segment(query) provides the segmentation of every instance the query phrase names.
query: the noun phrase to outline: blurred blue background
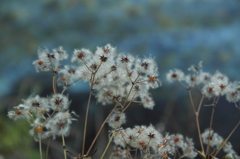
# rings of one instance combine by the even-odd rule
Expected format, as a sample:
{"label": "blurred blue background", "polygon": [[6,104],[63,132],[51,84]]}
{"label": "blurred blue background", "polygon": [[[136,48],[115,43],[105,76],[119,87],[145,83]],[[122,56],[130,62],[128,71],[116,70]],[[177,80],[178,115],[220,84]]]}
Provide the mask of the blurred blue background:
{"label": "blurred blue background", "polygon": [[[236,0],[131,0],[111,1],[113,0],[103,0],[99,1],[93,0],[72,0],[68,1],[62,0],[44,0],[40,1],[24,0],[20,1],[14,0],[9,1],[3,0],[0,3],[0,77],[0,101],[1,125],[7,126],[6,130],[0,130],[0,138],[6,138],[7,141],[0,141],[0,154],[6,158],[12,158],[17,157],[20,151],[25,151],[24,147],[18,138],[22,134],[27,135],[25,141],[29,147],[32,143],[28,135],[28,130],[17,129],[22,133],[18,133],[11,126],[19,127],[17,122],[9,121],[6,117],[7,111],[20,103],[22,98],[27,98],[29,94],[34,93],[46,96],[51,94],[51,74],[47,73],[36,73],[32,63],[37,57],[36,53],[39,47],[46,47],[50,49],[61,46],[71,54],[74,49],[83,47],[95,51],[96,46],[103,46],[108,43],[118,48],[118,52],[123,52],[130,53],[141,56],[147,56],[152,55],[157,61],[159,68],[160,78],[163,82],[163,86],[160,90],[153,92],[156,102],[163,107],[155,109],[164,114],[165,106],[174,105],[181,99],[182,95],[178,95],[185,89],[176,86],[178,85],[171,86],[165,82],[165,75],[168,70],[174,68],[186,69],[191,65],[203,60],[203,70],[213,73],[215,70],[219,70],[233,80],[238,80],[240,77],[239,70],[240,66],[239,62],[240,52],[240,1]],[[88,88],[86,84],[80,84],[68,92],[74,94],[77,92],[76,98],[81,95],[87,97]],[[39,155],[36,149],[36,154],[32,151],[20,156],[23,158],[33,158],[34,155]],[[228,119],[220,122],[225,123],[232,128],[237,119],[230,120],[232,125],[226,122]],[[175,129],[171,127],[166,131],[174,130],[182,131],[181,127],[176,126]],[[159,123],[160,118],[158,115],[152,123]],[[12,132],[15,137],[14,143],[8,132]],[[173,110],[173,118],[176,111],[185,111],[188,107],[183,110]],[[230,129],[222,133],[226,137]],[[149,125],[149,121],[138,119]],[[240,149],[239,145],[235,144],[237,147],[236,151]],[[223,116],[220,114],[219,121]],[[240,137],[235,136],[240,141]],[[5,145],[9,142],[13,144]],[[75,147],[80,146],[75,143]],[[168,92],[174,92],[169,95]],[[229,114],[224,116],[228,118]],[[171,103],[167,101],[171,99]]]}

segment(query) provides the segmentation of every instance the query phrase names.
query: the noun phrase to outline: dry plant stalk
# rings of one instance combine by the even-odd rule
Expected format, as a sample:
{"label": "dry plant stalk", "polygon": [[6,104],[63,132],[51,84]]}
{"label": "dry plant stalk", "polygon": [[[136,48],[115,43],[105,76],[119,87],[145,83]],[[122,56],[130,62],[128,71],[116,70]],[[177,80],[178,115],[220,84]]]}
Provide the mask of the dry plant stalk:
{"label": "dry plant stalk", "polygon": [[[13,110],[8,112],[8,117],[15,120],[22,119],[27,120],[32,128],[30,133],[39,144],[40,159],[43,159],[41,141],[47,138],[55,139],[58,135],[62,137],[64,159],[67,159],[67,153],[74,159],[91,158],[97,152],[92,149],[106,123],[111,127],[109,141],[100,159],[104,158],[107,151],[112,142],[116,145],[110,159],[120,159],[122,158],[131,159],[139,157],[143,159],[153,159],[158,158],[162,159],[179,158],[195,158],[198,154],[204,159],[215,158],[221,149],[227,153],[227,157],[235,159],[239,158],[228,140],[240,124],[238,123],[225,140],[215,132],[213,130],[213,123],[214,111],[218,102],[220,97],[225,96],[229,102],[233,102],[239,110],[237,103],[240,98],[240,86],[238,82],[231,83],[226,76],[219,72],[217,72],[213,75],[202,71],[202,63],[200,62],[198,66],[192,66],[188,69],[193,73],[190,75],[186,75],[179,69],[170,70],[166,77],[169,82],[176,81],[186,88],[188,92],[190,100],[190,105],[195,115],[195,117],[201,150],[197,151],[194,147],[194,143],[191,138],[185,137],[181,134],[163,134],[152,125],[148,126],[136,126],[133,128],[122,128],[122,124],[126,123],[126,116],[125,112],[133,102],[142,104],[146,109],[153,109],[155,104],[149,92],[150,89],[158,88],[161,84],[158,78],[158,67],[153,57],[145,57],[141,59],[128,54],[123,53],[117,54],[116,48],[108,44],[103,47],[98,47],[94,54],[89,49],[75,49],[70,62],[75,62],[78,64],[74,66],[65,65],[62,69],[60,62],[68,58],[68,55],[62,47],[55,49],[51,52],[47,49],[38,49],[38,59],[33,62],[37,72],[42,71],[47,71],[52,72],[53,76],[52,82],[53,94],[45,98],[38,95],[31,95]],[[83,139],[81,156],[74,154],[67,149],[65,138],[69,133],[71,123],[78,117],[74,111],[68,112],[71,102],[65,93],[68,87],[81,80],[89,83],[90,87],[88,102],[86,108],[85,119],[83,131]],[[115,105],[103,122],[90,146],[86,152],[85,143],[88,138],[88,113],[91,103],[93,91],[97,99],[102,105],[111,104]],[[209,128],[202,133],[200,128],[199,117],[203,102],[206,97],[214,100],[210,105],[212,109],[211,119],[209,123]],[[198,88],[202,96],[197,108],[194,104],[191,89]],[[61,94],[57,90],[57,84],[62,87]],[[212,148],[216,149],[215,154],[214,152]]]}

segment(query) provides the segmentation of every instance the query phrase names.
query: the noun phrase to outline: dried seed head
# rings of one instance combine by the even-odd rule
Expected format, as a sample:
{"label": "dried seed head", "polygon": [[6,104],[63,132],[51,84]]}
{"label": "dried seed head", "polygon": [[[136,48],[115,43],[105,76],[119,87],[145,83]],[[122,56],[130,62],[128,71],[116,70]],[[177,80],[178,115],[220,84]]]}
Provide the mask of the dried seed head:
{"label": "dried seed head", "polygon": [[61,77],[60,80],[64,82],[67,80],[67,77]]}
{"label": "dried seed head", "polygon": [[163,152],[162,155],[162,159],[168,159],[168,154],[165,152]]}
{"label": "dried seed head", "polygon": [[178,137],[174,137],[173,141],[175,142],[179,142],[180,140],[180,138]]}
{"label": "dried seed head", "polygon": [[140,144],[143,148],[144,147],[146,146],[145,142],[139,142],[139,146]]}
{"label": "dried seed head", "polygon": [[212,134],[211,136],[210,134],[207,138],[207,139],[212,140],[213,138]]}
{"label": "dried seed head", "polygon": [[40,66],[44,64],[44,61],[40,60],[36,63]]}
{"label": "dried seed head", "polygon": [[43,114],[45,114],[46,110],[41,110],[40,112]]}
{"label": "dried seed head", "polygon": [[205,81],[209,81],[210,79],[210,77],[209,76],[205,76],[204,79]]}
{"label": "dried seed head", "polygon": [[128,57],[125,57],[121,59],[121,62],[124,63],[128,63],[129,61]]}
{"label": "dried seed head", "polygon": [[33,101],[32,104],[33,107],[40,107],[40,103],[37,101]]}
{"label": "dried seed head", "polygon": [[76,70],[74,69],[70,69],[69,68],[68,73],[72,74],[75,74]]}
{"label": "dried seed head", "polygon": [[157,80],[154,76],[150,76],[152,77],[149,77],[150,82],[156,82]]}
{"label": "dried seed head", "polygon": [[138,129],[137,133],[141,134],[142,133],[144,129]]}
{"label": "dried seed head", "polygon": [[170,76],[173,78],[177,78],[177,74],[175,73],[174,73]]}
{"label": "dried seed head", "polygon": [[99,57],[101,58],[99,59],[103,62],[106,62],[108,58],[103,55]]}
{"label": "dried seed head", "polygon": [[149,64],[145,62],[140,65],[143,67],[145,68],[143,69],[148,69]]}
{"label": "dried seed head", "polygon": [[55,104],[58,105],[60,105],[62,103],[62,99],[58,98],[55,99]]}
{"label": "dried seed head", "polygon": [[194,68],[197,72],[200,68],[201,67],[194,67]]}
{"label": "dried seed head", "polygon": [[36,132],[38,133],[42,133],[43,131],[43,127],[41,126],[37,126],[35,129]]}
{"label": "dried seed head", "polygon": [[113,65],[112,67],[111,65],[111,70],[114,71],[118,68],[117,67]]}
{"label": "dried seed head", "polygon": [[128,77],[131,77],[132,76],[132,72],[127,72]]}
{"label": "dried seed head", "polygon": [[190,79],[192,82],[196,81],[196,78],[195,77],[191,77]]}
{"label": "dried seed head", "polygon": [[89,67],[93,70],[96,70],[98,67],[98,65],[94,63],[95,64],[93,64]]}
{"label": "dried seed head", "polygon": [[16,109],[15,114],[20,115],[24,114],[21,112],[23,111],[18,110],[17,111]]}
{"label": "dried seed head", "polygon": [[58,130],[59,129],[60,129],[64,128],[65,124],[65,123],[60,121],[60,122],[57,123]]}
{"label": "dried seed head", "polygon": [[109,53],[110,51],[110,49],[109,48],[105,48],[104,50],[103,48],[104,53]]}
{"label": "dried seed head", "polygon": [[211,93],[213,92],[214,87],[208,87],[208,92]]}
{"label": "dried seed head", "polygon": [[135,91],[140,91],[140,87],[137,85],[135,85],[134,88]]}
{"label": "dried seed head", "polygon": [[162,144],[158,144],[158,148],[160,148],[160,149],[165,147],[166,146]]}
{"label": "dried seed head", "polygon": [[64,53],[64,51],[59,49],[58,48],[57,53],[62,54]]}
{"label": "dried seed head", "polygon": [[53,54],[47,54],[47,57],[50,58],[55,58],[55,55]]}
{"label": "dried seed head", "polygon": [[120,116],[115,116],[115,120],[116,122],[120,120]]}
{"label": "dried seed head", "polygon": [[226,85],[222,84],[220,86],[221,90],[224,90],[226,87]]}
{"label": "dried seed head", "polygon": [[151,139],[155,138],[155,134],[151,133],[149,133],[148,137]]}
{"label": "dried seed head", "polygon": [[79,52],[77,55],[78,58],[81,59],[85,56],[82,52]]}

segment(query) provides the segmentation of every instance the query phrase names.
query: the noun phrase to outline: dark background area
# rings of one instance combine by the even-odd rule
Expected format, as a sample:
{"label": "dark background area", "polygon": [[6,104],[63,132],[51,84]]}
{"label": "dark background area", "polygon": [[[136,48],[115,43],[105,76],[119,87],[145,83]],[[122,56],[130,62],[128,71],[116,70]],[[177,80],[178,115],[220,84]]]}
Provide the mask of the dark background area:
{"label": "dark background area", "polygon": [[[39,47],[46,47],[52,49],[61,46],[71,55],[74,49],[87,48],[93,51],[99,46],[103,46],[108,43],[117,47],[118,52],[130,53],[142,57],[151,55],[157,60],[160,77],[163,83],[162,87],[151,92],[156,103],[153,111],[144,109],[141,105],[136,104],[131,106],[127,112],[127,122],[123,127],[132,127],[136,125],[155,125],[164,132],[179,133],[194,139],[196,148],[199,148],[196,127],[186,90],[176,83],[170,84],[165,80],[168,69],[179,68],[187,72],[187,68],[191,65],[203,60],[203,70],[212,73],[218,70],[227,75],[232,81],[239,80],[240,34],[240,2],[236,0],[134,0],[124,0],[120,1],[104,0],[98,1],[92,0],[70,1],[60,0],[56,1],[50,0],[35,1],[27,0],[18,1],[14,0],[9,1],[3,0],[0,4],[0,105],[0,158],[7,159],[17,158],[22,159],[39,158],[38,145],[29,134],[30,125],[23,121],[11,121],[6,115],[9,110],[21,103],[21,99],[25,99],[33,93],[46,97],[52,94],[51,80],[52,76],[49,72],[45,73],[37,73],[32,63],[37,57],[37,51]],[[82,134],[84,115],[89,89],[88,83],[80,82],[66,91],[72,101],[70,109],[81,115],[77,122],[73,123],[70,135],[66,139],[67,147],[73,152],[77,154],[81,152]],[[234,105],[221,98],[215,115],[213,129],[225,138],[239,120],[239,112]],[[100,125],[113,106],[102,106],[93,99],[90,111],[90,117],[88,131],[88,146]],[[50,159],[63,158],[61,140],[59,138],[51,142]],[[202,131],[209,126],[211,107],[203,107],[200,116]],[[108,137],[108,127],[107,125],[94,149],[98,149],[96,156],[102,152]],[[240,152],[239,136],[240,130],[239,127],[230,139],[235,151]],[[199,92],[194,91],[193,96],[196,103],[200,100]],[[206,99],[205,104],[212,102]],[[48,141],[44,141],[44,148]]]}

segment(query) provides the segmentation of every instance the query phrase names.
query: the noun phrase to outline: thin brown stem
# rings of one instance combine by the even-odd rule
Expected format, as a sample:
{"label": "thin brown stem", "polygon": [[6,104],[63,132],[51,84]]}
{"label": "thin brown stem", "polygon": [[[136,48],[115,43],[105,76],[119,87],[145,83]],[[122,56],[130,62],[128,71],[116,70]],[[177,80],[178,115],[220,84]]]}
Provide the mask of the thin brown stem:
{"label": "thin brown stem", "polygon": [[134,159],[137,159],[137,149],[135,149],[135,155]]}
{"label": "thin brown stem", "polygon": [[28,120],[26,118],[22,118],[29,123],[31,126],[32,123]]}
{"label": "thin brown stem", "polygon": [[128,158],[132,159],[130,152],[130,147],[128,145],[126,151],[126,156],[130,156]]}
{"label": "thin brown stem", "polygon": [[88,104],[86,110],[85,120],[84,127],[83,139],[82,148],[82,156],[84,156],[84,152],[86,139],[86,135],[87,131],[86,132],[87,125],[88,115],[90,104],[92,93],[92,85],[91,83],[91,88],[88,100]]}
{"label": "thin brown stem", "polygon": [[189,88],[181,82],[182,81],[177,80],[181,85],[187,89]]}
{"label": "thin brown stem", "polygon": [[196,113],[195,112],[196,117],[195,115],[196,119],[196,122],[198,134],[200,145],[201,145],[202,153],[205,154],[205,153],[202,140],[200,126],[199,122],[199,118],[200,108],[201,108],[204,97],[204,95],[202,95],[202,97],[199,103],[198,109]]}
{"label": "thin brown stem", "polygon": [[[125,106],[125,105],[128,100],[130,94],[133,88],[133,87],[135,84],[138,78],[140,77],[141,73],[142,72],[140,72],[137,77],[134,81],[133,83],[132,81],[132,85],[129,92],[128,93],[128,94],[124,102],[123,106]],[[125,108],[124,107],[124,109],[125,109]]]}
{"label": "thin brown stem", "polygon": [[53,81],[52,79],[53,86],[53,90],[54,94],[57,94],[56,83],[56,74],[54,72],[53,77]]}
{"label": "thin brown stem", "polygon": [[240,110],[240,109],[236,102],[234,102],[235,107]]}
{"label": "thin brown stem", "polygon": [[231,136],[240,124],[240,122],[239,120],[236,126],[235,126],[228,136],[221,145],[216,152],[213,157],[215,158],[215,157],[220,151],[223,147],[224,145],[225,147],[225,145]]}
{"label": "thin brown stem", "polygon": [[135,92],[132,98],[128,104],[123,110],[122,112],[124,112],[130,105],[133,101],[134,97],[135,99],[136,92]]}
{"label": "thin brown stem", "polygon": [[[62,141],[63,147],[65,147],[66,147],[65,142],[64,135],[62,133]],[[64,159],[67,159],[66,153],[66,149],[64,148],[64,155]]]}
{"label": "thin brown stem", "polygon": [[100,77],[97,78],[94,83],[97,83],[100,79],[105,77],[109,74],[115,70],[112,70],[106,73]]}
{"label": "thin brown stem", "polygon": [[53,91],[55,95],[57,93],[56,84],[56,71],[53,65],[52,59],[50,58],[49,57],[51,65],[53,73],[53,79],[52,81]]}
{"label": "thin brown stem", "polygon": [[105,149],[100,159],[103,159],[105,155],[112,140],[114,136],[116,131],[115,132],[115,128],[111,136]]}
{"label": "thin brown stem", "polygon": [[82,60],[84,64],[91,73],[93,73],[93,72],[88,66],[85,61],[85,60],[82,59]]}
{"label": "thin brown stem", "polygon": [[199,121],[198,117],[200,117],[196,114],[195,118],[196,116],[196,122],[198,134],[200,145],[201,145],[202,153],[205,154],[205,153],[202,140],[200,128]]}
{"label": "thin brown stem", "polygon": [[199,103],[198,108],[196,113],[199,115],[199,114],[202,104],[203,101],[205,96],[203,94]]}
{"label": "thin brown stem", "polygon": [[95,82],[95,76],[97,72],[100,68],[103,62],[101,62],[97,68],[95,72],[93,72],[90,80],[90,92],[88,100],[88,104],[87,106],[85,119],[84,126],[83,140],[82,147],[82,156],[84,156],[86,137],[87,129],[86,131],[87,127],[88,113],[89,111],[91,98],[94,84]]}
{"label": "thin brown stem", "polygon": [[211,116],[209,129],[208,142],[206,153],[209,159],[210,156],[210,139],[212,127],[213,122],[213,118],[215,110],[215,106],[212,106],[212,111]]}
{"label": "thin brown stem", "polygon": [[194,112],[194,115],[196,113],[196,109],[194,104],[192,96],[191,89],[188,89],[188,92],[191,104],[192,108]]}
{"label": "thin brown stem", "polygon": [[51,137],[48,137],[48,141],[46,151],[46,158],[44,159],[48,159],[49,148],[51,139],[49,138]]}
{"label": "thin brown stem", "polygon": [[93,146],[97,139],[105,124],[109,118],[115,110],[117,108],[118,104],[115,105],[115,106],[106,118],[99,129],[96,135],[89,148],[86,154],[87,157],[90,152]]}
{"label": "thin brown stem", "polygon": [[54,112],[47,118],[43,124],[44,125],[49,121],[56,112],[56,110],[54,110]]}
{"label": "thin brown stem", "polygon": [[96,75],[97,72],[101,66],[103,62],[101,62],[97,68],[95,72]]}
{"label": "thin brown stem", "polygon": [[205,153],[204,148],[201,136],[200,126],[199,121],[199,115],[200,109],[204,98],[204,94],[202,97],[199,103],[197,113],[195,107],[195,106],[193,102],[192,94],[191,93],[191,89],[188,89],[189,96],[192,108],[194,112],[196,121],[197,128],[199,140],[201,146],[202,152],[204,155]]}
{"label": "thin brown stem", "polygon": [[39,147],[40,155],[40,159],[44,159],[42,157],[42,144],[41,143],[42,137],[40,135],[39,143]]}

